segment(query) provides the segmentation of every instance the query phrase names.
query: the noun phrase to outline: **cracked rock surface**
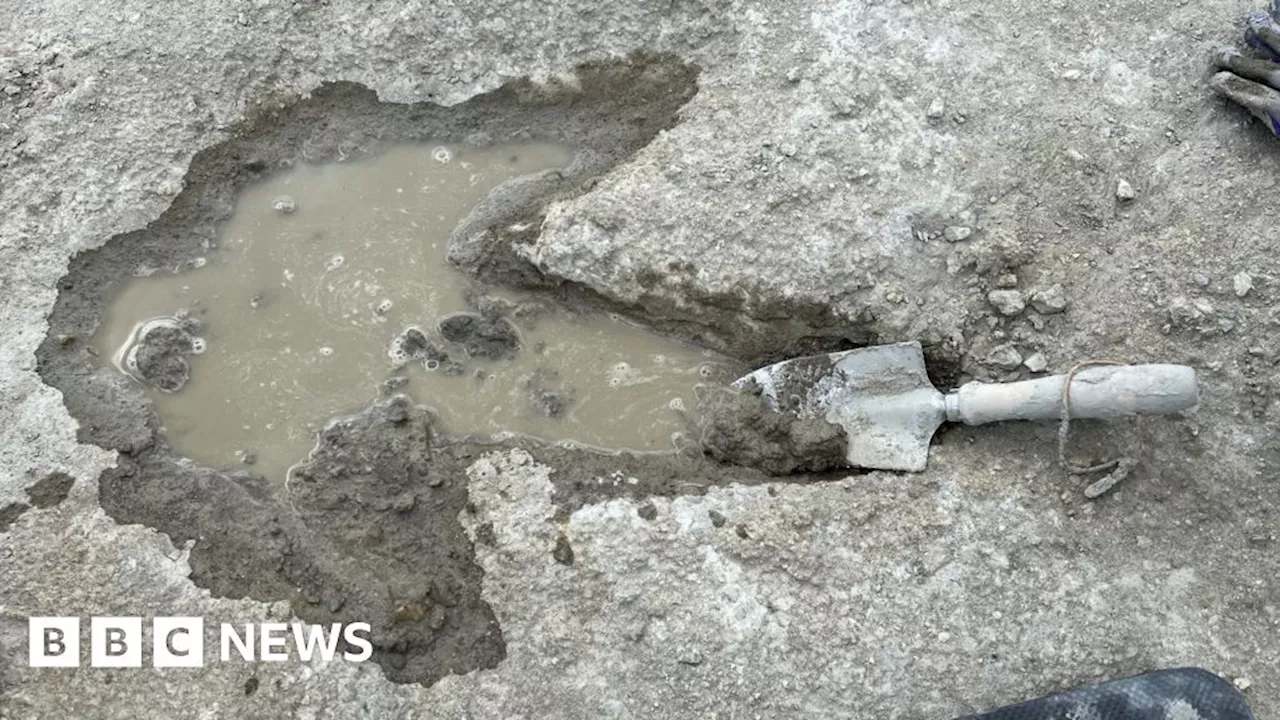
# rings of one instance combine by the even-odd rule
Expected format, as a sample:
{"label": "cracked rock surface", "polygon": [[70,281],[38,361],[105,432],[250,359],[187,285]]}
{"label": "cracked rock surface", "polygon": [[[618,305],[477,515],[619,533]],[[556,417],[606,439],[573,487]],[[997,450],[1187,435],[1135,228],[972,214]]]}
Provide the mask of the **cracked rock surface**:
{"label": "cracked rock surface", "polygon": [[[1199,665],[1246,683],[1258,718],[1280,714],[1280,560],[1275,528],[1280,526],[1280,346],[1274,201],[1280,151],[1268,132],[1203,88],[1204,59],[1249,8],[1237,0],[1158,6],[1130,1],[1048,4],[1011,0],[729,2],[725,0],[530,3],[322,2],[157,5],[129,0],[96,4],[0,0],[0,564],[0,717],[588,717],[791,716],[952,717],[1078,684],[1176,665]],[[192,158],[334,80],[361,84],[387,102],[457,104],[526,77],[572,94],[575,67],[655,53],[697,70],[696,91],[671,127],[580,191],[552,203],[512,248],[536,268],[607,305],[749,361],[860,343],[920,339],[940,384],[1026,377],[1022,358],[1049,357],[1051,373],[1092,358],[1185,363],[1198,368],[1203,402],[1190,416],[1075,425],[1070,454],[1081,464],[1128,453],[1139,467],[1113,492],[1091,503],[1057,464],[1056,426],[1031,424],[949,429],[936,438],[928,471],[918,476],[866,473],[764,482],[752,470],[620,460],[583,474],[575,455],[510,447],[466,457],[451,497],[481,577],[481,601],[499,625],[506,655],[464,675],[427,672],[434,684],[396,682],[382,664],[211,663],[196,671],[27,669],[26,618],[33,615],[202,615],[207,625],[291,619],[295,606],[219,592],[202,581],[200,543],[109,515],[99,477],[117,464],[117,453],[77,440],[78,424],[36,368],[41,343],[84,353],[85,337],[48,337],[48,322],[73,256],[156,221],[188,182]],[[110,429],[109,444],[125,453],[146,451],[152,430],[132,423]],[[146,418],[144,403],[122,377],[101,391]],[[1029,302],[1013,315],[991,307],[990,292],[1017,289]],[[588,491],[590,486],[627,488],[630,478],[661,493]],[[1142,191],[1117,198],[1119,180]]]}

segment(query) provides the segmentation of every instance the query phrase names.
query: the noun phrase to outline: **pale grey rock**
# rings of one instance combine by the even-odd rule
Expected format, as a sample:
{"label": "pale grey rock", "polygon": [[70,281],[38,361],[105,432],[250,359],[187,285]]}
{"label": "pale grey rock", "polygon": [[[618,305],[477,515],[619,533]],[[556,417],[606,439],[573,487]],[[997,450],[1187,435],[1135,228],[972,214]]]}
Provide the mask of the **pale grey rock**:
{"label": "pale grey rock", "polygon": [[1016,369],[1023,364],[1023,360],[1022,356],[1016,348],[1010,344],[1002,344],[992,349],[985,358],[985,363],[990,366],[1005,370],[1011,370]]}
{"label": "pale grey rock", "polygon": [[296,210],[296,202],[294,198],[287,195],[276,198],[273,202],[273,208],[277,211],[283,214],[293,214]]}
{"label": "pale grey rock", "polygon": [[1236,296],[1240,298],[1244,298],[1253,290],[1254,286],[1253,277],[1247,272],[1242,271],[1233,276],[1233,289]]}
{"label": "pale grey rock", "polygon": [[997,289],[989,292],[987,296],[988,301],[1002,315],[1008,317],[1018,315],[1026,308],[1026,300],[1020,291],[1012,289]]}
{"label": "pale grey rock", "polygon": [[1065,311],[1069,304],[1063,287],[1058,283],[1045,288],[1039,289],[1032,293],[1029,304],[1041,315],[1048,315],[1061,313]]}

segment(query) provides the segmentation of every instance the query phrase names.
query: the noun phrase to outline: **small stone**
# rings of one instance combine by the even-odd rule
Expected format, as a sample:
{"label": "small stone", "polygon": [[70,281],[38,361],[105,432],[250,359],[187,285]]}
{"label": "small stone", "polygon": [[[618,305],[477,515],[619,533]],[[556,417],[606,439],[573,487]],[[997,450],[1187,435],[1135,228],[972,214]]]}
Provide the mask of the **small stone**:
{"label": "small stone", "polygon": [[1233,277],[1233,288],[1237,297],[1242,298],[1246,297],[1253,289],[1253,278],[1248,272],[1240,272]]}
{"label": "small stone", "polygon": [[1241,676],[1236,678],[1232,681],[1237,690],[1242,692],[1247,690],[1253,685],[1249,678]]}
{"label": "small stone", "polygon": [[249,466],[255,465],[257,461],[257,457],[256,453],[250,452],[244,452],[241,458],[242,463]]}
{"label": "small stone", "polygon": [[21,89],[18,85],[6,85],[4,89],[5,94],[9,96],[14,96],[20,93]]}
{"label": "small stone", "polygon": [[989,292],[987,297],[990,304],[996,308],[1000,314],[1009,317],[1017,315],[1025,309],[1026,302],[1021,292],[1014,290],[1002,289]]}
{"label": "small stone", "polygon": [[1071,69],[1066,71],[1062,75],[1062,77],[1067,80],[1075,81],[1080,79],[1083,75],[1082,71],[1078,69]]}
{"label": "small stone", "polygon": [[1047,359],[1042,352],[1035,352],[1024,360],[1022,364],[1031,372],[1036,373],[1044,372],[1048,367]]}
{"label": "small stone", "polygon": [[711,509],[708,513],[709,518],[713,526],[717,528],[723,527],[727,520],[725,516],[719,512]]}
{"label": "small stone", "polygon": [[553,559],[558,563],[564,565],[572,565],[574,561],[574,553],[568,539],[563,535],[559,535],[552,551]]}
{"label": "small stone", "polygon": [[1126,202],[1136,199],[1137,195],[1136,191],[1130,183],[1124,179],[1119,179],[1116,186],[1115,195],[1118,200]]}
{"label": "small stone", "polygon": [[396,607],[393,616],[396,622],[403,623],[417,622],[426,617],[428,610],[422,603],[417,602],[402,604]]}
{"label": "small stone", "polygon": [[945,101],[940,97],[933,100],[928,107],[926,114],[929,119],[939,119],[945,116],[946,110]]}
{"label": "small stone", "polygon": [[972,228],[965,226],[949,226],[944,229],[943,234],[944,239],[950,242],[959,242],[968,239],[972,233]]}
{"label": "small stone", "polygon": [[1016,288],[1018,284],[1018,279],[1016,275],[1012,273],[1007,273],[999,276],[996,281],[997,288],[1004,289],[1009,289]]}
{"label": "small stone", "polygon": [[285,214],[290,214],[296,211],[296,201],[290,196],[285,195],[277,198],[273,201],[273,208],[278,212]]}
{"label": "small stone", "polygon": [[1033,293],[1030,300],[1032,307],[1039,313],[1043,315],[1063,313],[1069,304],[1061,284],[1055,284],[1047,288],[1038,290]]}
{"label": "small stone", "polygon": [[798,83],[802,77],[802,69],[798,66],[793,66],[786,71],[786,80],[791,83]]}
{"label": "small stone", "polygon": [[1023,364],[1023,358],[1016,348],[1009,344],[1007,344],[995,347],[987,357],[985,363],[996,368],[1011,370],[1018,368]]}
{"label": "small stone", "polygon": [[646,502],[637,509],[637,513],[643,520],[650,521],[656,519],[658,512],[656,506],[651,502]]}
{"label": "small stone", "polygon": [[1206,273],[1202,271],[1197,271],[1192,273],[1191,279],[1193,283],[1202,288],[1206,288],[1210,283],[1210,276]]}
{"label": "small stone", "polygon": [[58,343],[63,346],[66,346],[75,343],[75,336],[68,334],[59,334],[57,337]]}
{"label": "small stone", "polygon": [[680,650],[677,656],[677,662],[683,665],[696,666],[700,665],[705,661],[700,651],[695,648],[685,648]]}
{"label": "small stone", "polygon": [[782,154],[787,157],[793,157],[797,154],[798,150],[797,146],[792,143],[784,143],[780,145],[779,149]]}

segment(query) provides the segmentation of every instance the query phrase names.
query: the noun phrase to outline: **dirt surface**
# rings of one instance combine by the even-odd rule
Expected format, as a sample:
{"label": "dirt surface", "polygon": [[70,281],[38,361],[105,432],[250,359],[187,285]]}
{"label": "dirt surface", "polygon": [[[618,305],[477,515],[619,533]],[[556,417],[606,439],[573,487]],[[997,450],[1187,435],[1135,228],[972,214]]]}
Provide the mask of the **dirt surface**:
{"label": "dirt surface", "polygon": [[[1274,205],[1280,147],[1264,128],[1205,88],[1209,50],[1236,39],[1248,2],[1031,4],[1020,0],[682,2],[443,4],[314,2],[154,7],[126,0],[99,4],[0,2],[0,206],[0,659],[0,714],[16,717],[410,717],[956,716],[1074,685],[1164,667],[1196,664],[1240,682],[1259,718],[1280,713],[1277,546],[1280,383]],[[1069,458],[1081,463],[1131,455],[1136,471],[1096,502],[1059,466],[1053,425],[1013,424],[940,432],[923,475],[837,473],[780,479],[690,454],[617,457],[546,445],[422,447],[431,423],[412,409],[396,424],[383,406],[338,432],[311,463],[322,484],[287,501],[251,474],[196,467],[169,457],[149,407],[130,379],[98,370],[84,343],[113,284],[139,269],[197,257],[242,186],[288,162],[338,160],[393,142],[429,138],[467,142],[541,138],[587,149],[566,172],[495,191],[454,234],[450,259],[485,279],[539,290],[550,301],[607,309],[751,362],[875,342],[921,340],[938,384],[1066,371],[1083,359],[1177,362],[1197,367],[1203,403],[1190,415],[1074,426]],[[190,673],[26,668],[26,617],[32,615],[203,615],[207,624],[362,618],[378,628],[377,664],[213,663]],[[345,449],[369,446],[385,461],[354,467]],[[367,544],[375,530],[400,559]]]}

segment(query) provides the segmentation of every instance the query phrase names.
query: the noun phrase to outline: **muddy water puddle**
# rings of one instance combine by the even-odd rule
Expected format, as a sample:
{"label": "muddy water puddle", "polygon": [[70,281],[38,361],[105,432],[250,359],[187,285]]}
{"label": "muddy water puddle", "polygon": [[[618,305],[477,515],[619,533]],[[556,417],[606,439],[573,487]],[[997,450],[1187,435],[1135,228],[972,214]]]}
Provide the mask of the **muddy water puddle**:
{"label": "muddy water puddle", "polygon": [[449,233],[493,188],[510,179],[569,165],[572,152],[554,144],[528,144],[502,147],[403,145],[372,159],[320,166],[300,165],[245,191],[219,235],[218,248],[177,268],[140,269],[112,301],[93,340],[101,356],[145,385],[174,451],[210,466],[250,463],[255,471],[279,480],[313,448],[316,431],[333,417],[358,411],[380,394],[396,390],[438,410],[441,428],[453,435],[491,436],[511,432],[611,449],[670,450],[674,435],[686,429],[696,383],[728,372],[720,359],[602,314],[580,314],[524,295],[480,289],[445,261]]}

